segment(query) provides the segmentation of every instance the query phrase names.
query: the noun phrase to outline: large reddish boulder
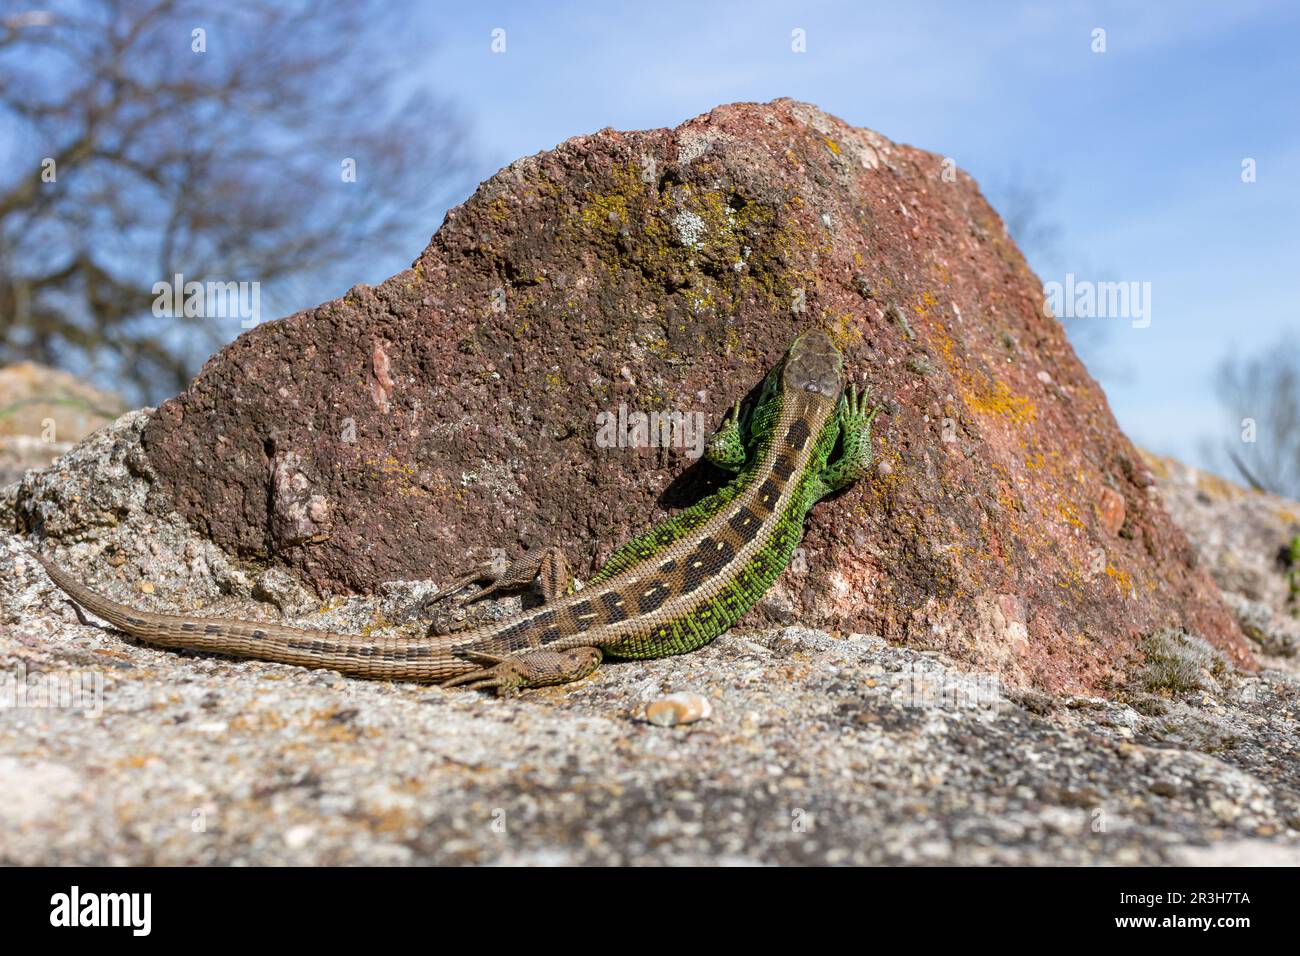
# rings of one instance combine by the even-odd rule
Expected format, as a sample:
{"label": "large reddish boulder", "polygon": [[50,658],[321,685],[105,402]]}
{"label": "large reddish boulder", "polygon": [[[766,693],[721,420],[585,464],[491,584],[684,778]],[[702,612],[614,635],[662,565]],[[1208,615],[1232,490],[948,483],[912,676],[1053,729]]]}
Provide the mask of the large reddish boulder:
{"label": "large reddish boulder", "polygon": [[509,165],[452,212],[412,267],[383,283],[250,331],[212,358],[187,392],[163,404],[143,434],[161,495],[221,545],[243,556],[293,565],[323,589],[369,591],[388,578],[445,577],[495,546],[512,553],[559,543],[587,573],[621,540],[702,493],[722,477],[682,449],[618,447],[603,413],[702,412],[710,428],[733,401],[752,389],[799,329],[822,324],[843,344],[848,372],[887,406],[878,422],[876,474],[814,510],[802,558],[749,620],[785,619],[939,648],[1019,683],[1059,690],[1105,691],[1124,681],[1147,634],[1166,626],[1190,629],[1249,667],[1244,641],[1185,539],[1158,504],[1148,472],[1043,302],[1042,288],[972,179],[945,174],[943,158],[853,127],[806,104],[780,101],[720,107],[675,129],[595,133]]}

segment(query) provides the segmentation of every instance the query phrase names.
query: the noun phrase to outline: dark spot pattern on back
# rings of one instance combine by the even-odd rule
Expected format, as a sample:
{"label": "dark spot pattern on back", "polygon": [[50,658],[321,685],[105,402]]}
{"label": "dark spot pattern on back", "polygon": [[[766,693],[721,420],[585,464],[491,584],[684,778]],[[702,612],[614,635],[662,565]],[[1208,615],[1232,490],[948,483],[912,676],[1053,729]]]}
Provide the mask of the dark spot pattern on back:
{"label": "dark spot pattern on back", "polygon": [[531,622],[526,620],[510,626],[495,636],[498,640],[510,642],[523,638],[530,629]]}
{"label": "dark spot pattern on back", "polygon": [[606,615],[606,622],[611,624],[620,622],[627,619],[629,615],[626,600],[622,594],[616,591],[611,591],[601,595],[600,599]]}
{"label": "dark spot pattern on back", "polygon": [[795,420],[790,426],[786,436],[786,441],[797,450],[802,450],[811,433],[807,422],[801,418]]}
{"label": "dark spot pattern on back", "polygon": [[385,662],[402,663],[430,658],[433,648],[426,646],[411,645],[406,647],[392,649],[385,651],[379,655]]}
{"label": "dark spot pattern on back", "polygon": [[775,509],[776,503],[780,496],[781,491],[780,486],[769,476],[758,488],[754,501],[754,506],[766,512],[771,512]]}
{"label": "dark spot pattern on back", "polygon": [[686,560],[686,566],[683,573],[683,593],[690,593],[731,562],[736,555],[736,547],[729,541],[706,537],[697,546]]}
{"label": "dark spot pattern on back", "polygon": [[508,653],[529,646],[535,646],[535,640],[534,621],[527,619],[510,625],[485,639],[485,648],[492,653]]}
{"label": "dark spot pattern on back", "polygon": [[738,537],[742,545],[754,540],[763,525],[757,515],[747,507],[742,505],[736,513],[732,515],[728,522],[729,527]]}
{"label": "dark spot pattern on back", "polygon": [[664,603],[672,591],[664,581],[656,580],[638,596],[638,608],[640,613],[647,614],[656,610]]}
{"label": "dark spot pattern on back", "polygon": [[689,594],[701,586],[709,578],[712,570],[692,552],[682,573],[682,594]]}
{"label": "dark spot pattern on back", "polygon": [[576,632],[585,632],[595,623],[596,617],[591,600],[583,600],[569,608],[570,626]]}

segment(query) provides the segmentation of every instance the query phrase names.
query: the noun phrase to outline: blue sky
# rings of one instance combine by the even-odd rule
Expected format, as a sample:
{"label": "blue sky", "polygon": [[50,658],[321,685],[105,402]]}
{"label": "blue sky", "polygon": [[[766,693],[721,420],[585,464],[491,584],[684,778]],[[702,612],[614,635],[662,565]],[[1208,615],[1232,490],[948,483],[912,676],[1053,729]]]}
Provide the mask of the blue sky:
{"label": "blue sky", "polygon": [[[1202,438],[1225,433],[1212,388],[1212,372],[1224,353],[1257,351],[1300,323],[1296,292],[1300,260],[1300,8],[1280,3],[1039,4],[1031,3],[759,3],[562,4],[480,3],[419,5],[410,29],[429,37],[429,52],[413,81],[455,99],[473,121],[483,179],[508,161],[606,126],[629,129],[676,125],[721,103],[789,96],[813,102],[851,123],[954,158],[992,193],[1014,176],[1045,193],[1043,215],[1060,228],[1052,247],[1028,251],[1042,279],[1118,279],[1152,283],[1151,327],[1135,330],[1126,319],[1082,319],[1081,352],[1103,384],[1121,424],[1138,443],[1197,462]],[[1257,182],[1241,182],[1241,161],[1248,156],[1257,162]],[[806,30],[807,53],[791,53],[791,30]],[[492,29],[506,30],[506,53],[490,52]],[[1106,30],[1106,53],[1092,53],[1092,30]],[[405,267],[416,250],[387,270]]]}

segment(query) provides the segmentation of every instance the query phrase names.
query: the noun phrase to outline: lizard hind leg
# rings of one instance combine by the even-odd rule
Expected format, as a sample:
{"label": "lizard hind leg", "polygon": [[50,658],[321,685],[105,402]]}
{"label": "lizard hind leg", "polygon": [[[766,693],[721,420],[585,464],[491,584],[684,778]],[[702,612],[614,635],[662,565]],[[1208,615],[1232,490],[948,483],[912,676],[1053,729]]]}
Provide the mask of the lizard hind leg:
{"label": "lizard hind leg", "polygon": [[563,650],[531,649],[503,659],[480,655],[490,665],[443,682],[442,687],[461,686],[471,689],[494,690],[500,697],[512,697],[525,688],[564,684],[585,678],[597,669],[603,656],[599,648],[584,646]]}
{"label": "lizard hind leg", "polygon": [[476,582],[487,582],[483,588],[471,595],[457,599],[456,605],[470,604],[499,590],[522,588],[536,581],[545,603],[550,603],[568,592],[572,578],[569,562],[561,548],[553,546],[529,552],[508,566],[503,560],[490,561],[479,565],[456,579],[429,599],[427,603],[432,604]]}

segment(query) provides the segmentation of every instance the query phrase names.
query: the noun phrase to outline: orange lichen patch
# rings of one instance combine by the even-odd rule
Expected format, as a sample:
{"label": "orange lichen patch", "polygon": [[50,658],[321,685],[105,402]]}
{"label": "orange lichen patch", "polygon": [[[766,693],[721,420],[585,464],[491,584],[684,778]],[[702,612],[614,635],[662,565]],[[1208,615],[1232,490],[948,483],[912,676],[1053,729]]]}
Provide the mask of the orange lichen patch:
{"label": "orange lichen patch", "polygon": [[418,827],[421,821],[418,817],[399,807],[389,807],[373,814],[369,819],[371,829],[377,833],[391,834],[405,832]]}
{"label": "orange lichen patch", "polygon": [[1122,593],[1127,596],[1132,593],[1134,589],[1131,576],[1125,571],[1108,562],[1105,568],[1105,572],[1116,584]]}
{"label": "orange lichen patch", "polygon": [[1057,514],[1067,523],[1074,527],[1081,529],[1085,527],[1084,523],[1080,518],[1076,509],[1068,502],[1061,501],[1057,503],[1056,510]]}
{"label": "orange lichen patch", "polygon": [[[950,336],[936,329],[932,339],[944,357],[947,366],[959,388],[963,401],[972,411],[986,416],[1004,418],[1019,427],[1029,425],[1037,421],[1037,408],[1031,400],[1014,392],[1006,383],[957,360],[955,354],[955,344]],[[926,293],[922,298],[922,305],[915,307],[920,315],[927,315],[926,297],[934,304],[933,297]]]}
{"label": "orange lichen patch", "polygon": [[117,769],[136,770],[141,769],[151,763],[159,761],[159,757],[154,754],[146,754],[144,755],[135,755],[118,760],[115,765]]}
{"label": "orange lichen patch", "polygon": [[365,459],[365,463],[380,473],[389,476],[398,475],[408,478],[412,477],[418,469],[413,465],[398,461],[394,456],[388,456],[381,463],[373,459]]}
{"label": "orange lichen patch", "polygon": [[1033,423],[1037,420],[1037,408],[1031,400],[1015,393],[1001,380],[993,380],[989,389],[963,395],[967,405],[973,411],[986,415],[1004,417],[1017,426]]}
{"label": "orange lichen patch", "polygon": [[855,314],[850,312],[837,313],[831,321],[827,330],[836,346],[842,350],[846,350],[860,342],[863,336],[862,330]]}
{"label": "orange lichen patch", "polygon": [[1022,498],[1005,482],[1000,482],[996,499],[1005,516],[1009,516],[1011,513],[1023,510]]}
{"label": "orange lichen patch", "polygon": [[931,308],[939,302],[930,291],[925,291],[922,295],[919,303],[913,306],[913,310],[919,315],[923,317],[928,316]]}
{"label": "orange lichen patch", "polygon": [[828,149],[834,154],[839,155],[841,151],[838,145],[834,141],[829,138],[825,138],[824,141]]}
{"label": "orange lichen patch", "polygon": [[431,493],[420,485],[420,471],[415,465],[402,462],[391,455],[381,461],[373,458],[363,459],[365,465],[369,467],[373,476],[403,496],[427,496]]}

